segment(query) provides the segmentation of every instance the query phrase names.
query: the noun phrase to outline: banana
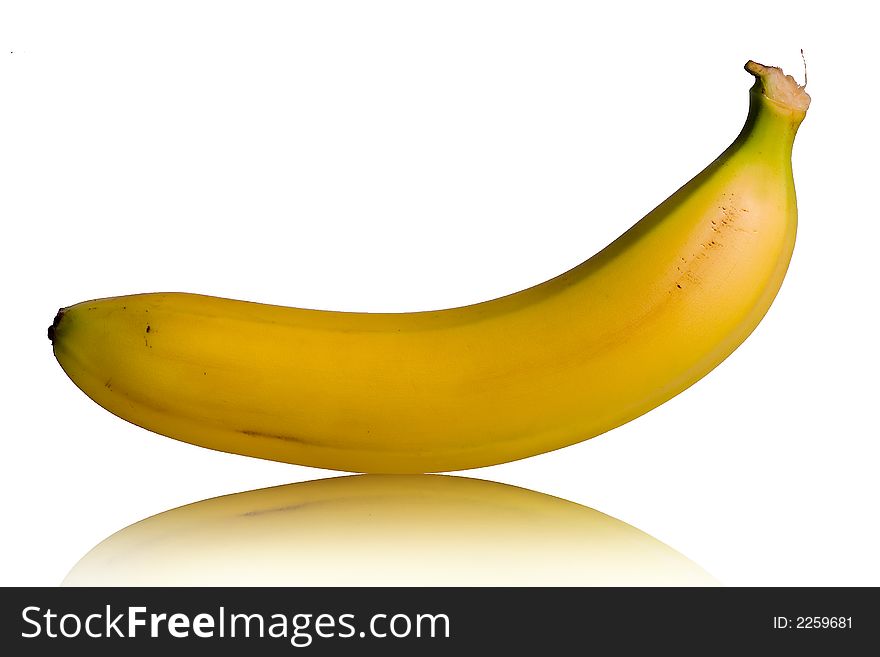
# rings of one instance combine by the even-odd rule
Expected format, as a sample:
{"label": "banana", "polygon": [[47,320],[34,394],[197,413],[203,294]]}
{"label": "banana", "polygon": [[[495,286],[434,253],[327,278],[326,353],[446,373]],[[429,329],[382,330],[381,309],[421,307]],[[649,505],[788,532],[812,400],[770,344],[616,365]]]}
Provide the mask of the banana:
{"label": "banana", "polygon": [[183,293],[142,294],[89,301],[60,310],[49,332],[56,358],[74,383],[98,404],[126,420],[163,435],[217,450],[330,469],[380,473],[438,472],[472,468],[524,458],[594,437],[644,414],[690,386],[723,361],[756,328],[780,288],[794,248],[797,215],[791,160],[794,137],[811,101],[804,89],[779,69],[749,61],[745,67],[755,77],[746,124],[737,138],[715,161],[606,248],[574,269],[518,293],[466,307],[414,313],[349,313],[282,307]]}
{"label": "banana", "polygon": [[442,475],[362,475],[336,477],[238,493],[194,503],[158,514],[118,531],[95,547],[76,564],[62,583],[66,586],[666,586],[715,586],[719,583],[702,568],[668,546],[632,526],[593,509],[563,499],[517,487],[482,480]]}

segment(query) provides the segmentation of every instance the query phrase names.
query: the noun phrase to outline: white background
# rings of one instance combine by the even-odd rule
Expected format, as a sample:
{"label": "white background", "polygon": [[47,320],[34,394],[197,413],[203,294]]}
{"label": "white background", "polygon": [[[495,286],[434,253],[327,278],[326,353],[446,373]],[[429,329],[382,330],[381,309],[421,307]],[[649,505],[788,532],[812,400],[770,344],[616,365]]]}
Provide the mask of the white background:
{"label": "white background", "polygon": [[779,66],[802,80],[801,47],[806,51],[813,104],[795,143],[794,165],[800,212],[798,242],[787,280],[764,322],[739,350],[696,386],[631,424],[561,451],[466,473],[570,499],[630,523],[684,554],[726,585],[880,585],[877,466],[880,456],[877,415],[878,321],[878,53],[866,3],[836,2],[832,12],[810,3],[466,1],[414,2],[321,0],[310,2],[4,2],[0,14],[0,161],[3,449],[0,471],[3,510],[0,585],[58,585],[77,560],[108,535],[149,515],[208,497],[335,474],[215,452],[156,436],[110,415],[79,392],[54,361],[45,331],[58,307],[89,299],[136,292],[180,290],[311,308],[368,311],[410,311],[461,305],[516,291],[565,271],[599,250],[712,160],[740,131],[752,78],[741,68],[748,58]]}

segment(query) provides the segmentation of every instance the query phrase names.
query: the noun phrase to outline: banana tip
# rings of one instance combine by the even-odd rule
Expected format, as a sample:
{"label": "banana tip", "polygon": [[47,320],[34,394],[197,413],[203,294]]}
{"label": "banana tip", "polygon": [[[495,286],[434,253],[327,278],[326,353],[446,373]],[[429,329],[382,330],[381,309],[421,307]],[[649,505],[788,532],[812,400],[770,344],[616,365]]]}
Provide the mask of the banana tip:
{"label": "banana tip", "polygon": [[48,337],[50,341],[54,344],[56,333],[57,328],[64,314],[64,309],[62,308],[58,310],[52,324],[48,328]]}

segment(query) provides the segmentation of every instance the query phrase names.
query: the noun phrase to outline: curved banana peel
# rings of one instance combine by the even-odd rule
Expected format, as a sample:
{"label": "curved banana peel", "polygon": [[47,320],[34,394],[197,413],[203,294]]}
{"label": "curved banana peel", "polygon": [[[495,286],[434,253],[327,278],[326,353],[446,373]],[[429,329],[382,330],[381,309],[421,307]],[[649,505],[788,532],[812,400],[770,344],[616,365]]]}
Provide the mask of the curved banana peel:
{"label": "curved banana peel", "polygon": [[436,475],[361,475],[318,480],[218,497],[164,512],[119,531],[94,548],[73,568],[63,583],[68,586],[541,586],[718,585],[710,575],[674,550],[628,524],[581,505],[525,489],[482,480]]}
{"label": "curved banana peel", "polygon": [[699,380],[732,353],[758,325],[780,288],[793,251],[798,216],[790,161],[793,141],[810,101],[804,90],[778,69],[749,62],[745,68],[756,77],[745,127],[731,146],[715,161],[600,253],[560,276],[515,294],[465,307],[419,313],[347,313],[288,308],[182,293],[142,294],[84,302],[61,310],[49,331],[57,359],[70,378],[92,399],[118,416],[157,433],[213,449],[329,469],[381,473],[439,472],[487,466],[556,449],[602,434],[658,406]]}

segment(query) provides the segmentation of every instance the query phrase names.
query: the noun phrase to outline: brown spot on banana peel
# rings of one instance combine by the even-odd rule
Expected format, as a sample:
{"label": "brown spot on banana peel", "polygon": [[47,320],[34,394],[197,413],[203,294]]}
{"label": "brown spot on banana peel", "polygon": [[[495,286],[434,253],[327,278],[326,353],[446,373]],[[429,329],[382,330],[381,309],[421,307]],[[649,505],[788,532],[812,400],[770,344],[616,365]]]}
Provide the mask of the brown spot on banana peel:
{"label": "brown spot on banana peel", "polygon": [[318,443],[302,439],[294,436],[262,432],[254,430],[239,430],[239,433],[252,437],[266,438],[307,445],[318,445]]}
{"label": "brown spot on banana peel", "polygon": [[[313,441],[290,435],[243,429],[238,429],[237,432],[250,437],[264,438],[283,441],[291,443],[326,448],[333,448],[337,449],[347,447],[342,443],[325,440],[317,440]],[[372,446],[373,450],[381,451],[391,453],[397,453],[410,455],[420,453],[411,445],[401,445],[396,447],[386,444],[378,443]]]}
{"label": "brown spot on banana peel", "polygon": [[680,261],[689,266],[684,270],[679,266],[675,267],[680,274],[674,281],[677,289],[682,289],[682,283],[687,282],[699,285],[701,281],[699,270],[703,262],[709,259],[713,249],[724,247],[724,236],[726,232],[731,231],[745,233],[756,233],[758,230],[749,230],[736,225],[740,212],[749,212],[744,208],[736,207],[736,197],[732,194],[723,194],[728,198],[723,206],[719,204],[718,209],[721,216],[716,219],[710,220],[710,229],[715,237],[699,244],[700,248],[689,260],[680,255]]}
{"label": "brown spot on banana peel", "polygon": [[[327,441],[313,441],[301,438],[297,436],[259,431],[255,430],[239,429],[238,433],[251,437],[262,438],[283,441],[289,443],[297,444],[315,447],[339,447],[339,445],[331,443]],[[382,449],[378,445],[377,448]]]}

